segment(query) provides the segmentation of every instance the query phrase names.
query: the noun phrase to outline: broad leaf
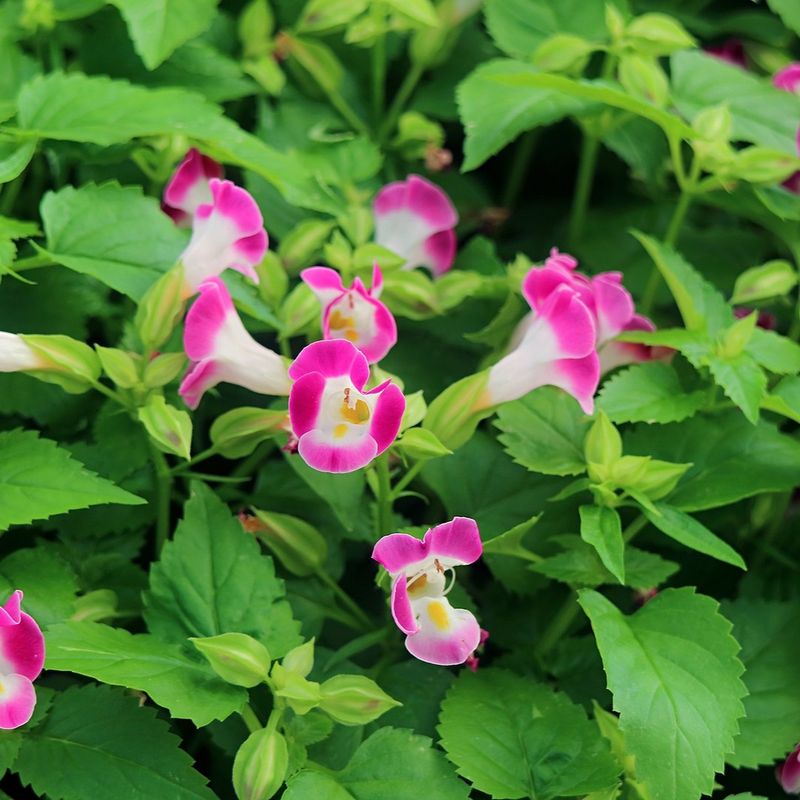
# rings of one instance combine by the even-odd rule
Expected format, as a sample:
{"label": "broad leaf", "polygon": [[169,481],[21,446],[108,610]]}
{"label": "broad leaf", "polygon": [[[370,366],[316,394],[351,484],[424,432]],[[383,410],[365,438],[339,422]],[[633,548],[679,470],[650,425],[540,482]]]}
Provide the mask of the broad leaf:
{"label": "broad leaf", "polygon": [[603,564],[620,583],[624,585],[626,581],[625,574],[624,554],[625,546],[623,539],[619,514],[614,509],[592,505],[584,505],[579,508],[581,525],[580,530],[581,538],[596,550]]}
{"label": "broad leaf", "polygon": [[706,393],[702,391],[686,392],[681,386],[676,371],[668,364],[655,361],[631,366],[617,373],[606,381],[598,397],[598,406],[615,423],[633,422],[662,423],[677,422],[695,414],[705,403]]}
{"label": "broad leaf", "polygon": [[385,727],[377,731],[361,744],[344,769],[336,771],[303,770],[289,779],[283,800],[386,800],[418,800],[422,786],[425,793],[438,800],[468,800],[469,787],[457,779],[441,753],[431,747],[431,741],[426,737],[415,735],[406,730]]}
{"label": "broad leaf", "polygon": [[443,747],[461,775],[470,781],[476,789],[497,798],[534,798],[541,800],[565,796],[583,795],[613,785],[620,771],[599,731],[586,717],[584,710],[570,701],[566,696],[530,679],[497,669],[481,670],[477,673],[462,672],[443,701],[438,729]]}
{"label": "broad leaf", "polygon": [[496,425],[503,432],[497,437],[515,461],[531,471],[554,475],[576,475],[585,471],[585,461],[583,453],[583,441],[586,431],[586,419],[578,405],[559,390],[551,387],[542,387],[520,400],[504,404],[499,408]]}
{"label": "broad leaf", "polygon": [[137,300],[162,273],[174,265],[186,242],[185,236],[160,209],[157,201],[143,195],[140,187],[122,187],[114,182],[101,185],[87,184],[78,189],[66,187],[58,192],[46,194],[42,200],[41,213],[47,238],[46,250],[54,261],[80,273],[88,274],[108,286]]}
{"label": "broad leaf", "polygon": [[137,699],[109,687],[85,686],[75,687],[55,696],[47,717],[32,730],[26,732],[15,766],[24,784],[30,784],[39,796],[46,795],[53,800],[119,800],[123,798],[169,798],[173,800],[212,800],[216,796],[206,785],[206,779],[192,768],[192,759],[180,746],[180,739],[171,732],[167,723],[157,718],[153,709],[141,706]]}
{"label": "broad leaf", "polygon": [[792,0],[767,0],[767,4],[774,12],[780,16],[786,26],[791,29],[800,36],[800,7]]}
{"label": "broad leaf", "polygon": [[538,70],[530,64],[511,60],[494,60],[481,65],[458,86],[457,95],[460,117],[466,132],[464,171],[475,169],[525,131],[555,122],[566,116],[581,113],[591,106],[585,100],[569,97],[549,88],[533,87],[515,79],[537,74]]}
{"label": "broad leaf", "polygon": [[657,514],[642,506],[642,511],[651,523],[662,532],[671,538],[692,549],[742,569],[746,569],[745,563],[739,554],[730,546],[693,517],[668,504],[656,502],[655,506],[659,513]]}
{"label": "broad leaf", "polygon": [[717,356],[708,357],[707,363],[715,382],[721,387],[725,393],[742,411],[749,421],[755,424],[758,419],[759,406],[766,392],[767,384],[767,377],[763,371],[749,355],[743,353],[732,358],[725,358]]}
{"label": "broad leaf", "polygon": [[166,59],[177,47],[204,32],[210,25],[214,17],[218,0],[111,0],[120,10],[125,20],[136,50],[149,70],[154,69]]}
{"label": "broad leaf", "polygon": [[13,524],[26,524],[35,519],[42,519],[71,510],[109,503],[136,505],[146,502],[87,470],[54,442],[46,439],[40,439],[35,431],[12,430],[0,433],[0,530],[4,530]]}
{"label": "broad leaf", "polygon": [[744,668],[736,656],[739,648],[731,633],[731,624],[719,613],[717,602],[690,589],[668,589],[659,594],[633,615],[625,616],[600,593],[583,589],[579,595],[581,606],[590,618],[614,700],[614,709],[620,713],[620,725],[628,752],[635,757],[637,778],[660,800],[696,800],[700,794],[712,794],[715,773],[723,770],[725,754],[732,750],[738,719],[745,713],[741,700],[747,692],[740,678]]}
{"label": "broad leaf", "polygon": [[36,145],[35,141],[26,141],[20,144],[5,142],[0,143],[0,184],[12,181],[24,171],[33,157],[36,150]]}
{"label": "broad leaf", "polygon": [[800,638],[797,634],[797,623],[800,618],[800,606],[796,603],[784,603],[761,600],[740,599],[723,604],[723,610],[734,624],[734,634],[742,646],[741,657],[746,669],[744,678],[749,694],[744,700],[746,716],[740,723],[740,735],[736,738],[734,754],[728,756],[728,762],[738,767],[758,767],[784,757],[797,742],[797,733],[800,728],[800,683],[797,679],[797,666],[800,661]]}
{"label": "broad leaf", "polygon": [[177,527],[173,540],[165,545],[160,560],[150,568],[150,589],[144,594],[145,618],[151,631],[164,639],[181,641],[187,637],[206,637],[228,632],[251,634],[265,645],[273,657],[280,657],[300,642],[298,624],[293,620],[282,581],[276,576],[272,558],[262,553],[256,540],[242,528],[240,523],[210,489],[199,483],[193,483],[191,499],[186,504],[184,517]]}
{"label": "broad leaf", "polygon": [[190,719],[199,727],[217,719],[222,720],[240,709],[248,698],[245,691],[222,681],[201,657],[187,654],[179,645],[164,642],[149,634],[132,634],[125,630],[94,622],[73,621],[50,627],[46,632],[47,669],[74,672],[104,682],[145,692],[158,704],[168,709],[174,717]]}

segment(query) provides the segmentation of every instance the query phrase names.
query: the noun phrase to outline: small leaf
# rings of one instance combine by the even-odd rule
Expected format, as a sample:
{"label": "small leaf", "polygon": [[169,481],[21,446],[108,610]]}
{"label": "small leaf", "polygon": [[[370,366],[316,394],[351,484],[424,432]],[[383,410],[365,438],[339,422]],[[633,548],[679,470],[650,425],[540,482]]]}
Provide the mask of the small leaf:
{"label": "small leaf", "polygon": [[758,420],[760,404],[766,392],[767,384],[767,378],[764,372],[748,354],[741,354],[730,358],[711,356],[708,360],[708,365],[716,383],[721,386],[726,395],[740,408],[750,422],[755,424]]}
{"label": "small leaf", "polygon": [[596,549],[604,566],[608,569],[621,584],[625,585],[625,574],[624,555],[625,545],[622,535],[620,516],[614,509],[591,505],[584,505],[579,508],[581,523],[581,538]]}

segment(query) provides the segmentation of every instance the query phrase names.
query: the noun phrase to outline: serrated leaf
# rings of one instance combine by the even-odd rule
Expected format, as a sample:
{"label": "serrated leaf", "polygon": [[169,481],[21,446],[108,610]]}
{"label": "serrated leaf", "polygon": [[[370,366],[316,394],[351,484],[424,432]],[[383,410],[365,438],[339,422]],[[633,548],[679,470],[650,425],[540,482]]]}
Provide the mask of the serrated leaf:
{"label": "serrated leaf", "polygon": [[470,781],[476,789],[497,798],[536,798],[540,800],[564,796],[582,795],[614,784],[621,769],[612,757],[608,745],[594,725],[588,721],[582,708],[572,703],[566,696],[530,679],[497,669],[482,670],[476,674],[462,672],[449,691],[442,705],[438,729],[443,747],[461,775]]}
{"label": "serrated leaf", "polygon": [[706,394],[701,391],[685,392],[681,386],[676,371],[668,364],[655,361],[634,365],[617,373],[606,381],[597,399],[598,406],[615,423],[632,422],[661,423],[677,422],[691,416],[704,405]]}
{"label": "serrated leaf", "polygon": [[625,584],[625,574],[624,555],[625,545],[622,535],[620,516],[614,509],[592,505],[584,505],[579,508],[581,522],[580,531],[582,539],[595,548],[603,564],[620,584]]}
{"label": "serrated leaf", "polygon": [[210,25],[214,17],[218,0],[110,0],[120,11],[125,19],[135,49],[148,69],[153,70],[158,66],[181,45],[204,32]]}
{"label": "serrated leaf", "polygon": [[658,800],[696,800],[700,794],[712,794],[715,773],[723,769],[725,754],[732,750],[738,719],[745,713],[741,700],[747,693],[740,677],[744,668],[736,656],[739,648],[731,633],[731,624],[719,613],[717,602],[690,589],[665,589],[632,616],[625,616],[603,596],[592,590],[581,590],[578,601],[590,618],[604,666],[628,752],[635,756],[637,777]]}
{"label": "serrated leaf", "polygon": [[767,369],[778,374],[795,374],[800,372],[800,345],[789,339],[774,332],[756,328],[744,351],[759,364]]}
{"label": "serrated leaf", "polygon": [[[48,192],[43,198],[40,209],[47,238],[46,252],[54,261],[77,272],[88,275],[138,301],[152,283],[174,264],[186,243],[185,236],[162,211],[154,198],[145,197],[139,187],[124,187],[113,182],[100,185],[87,184],[77,189],[69,186],[57,192]],[[147,248],[141,245],[147,240]]]}
{"label": "serrated leaf", "polygon": [[743,598],[735,601],[723,603],[723,611],[734,624],[734,633],[742,648],[740,656],[746,668],[744,680],[750,694],[744,701],[746,716],[740,723],[740,733],[736,740],[734,754],[728,756],[728,762],[737,767],[758,767],[782,758],[795,746],[800,728],[800,683],[797,679],[797,666],[800,661],[800,639],[797,635],[797,623],[800,618],[800,606],[796,603],[785,603]]}
{"label": "serrated leaf", "polygon": [[657,514],[642,506],[642,511],[650,522],[657,528],[671,538],[692,549],[743,569],[747,568],[745,563],[739,554],[726,542],[717,536],[696,519],[674,507],[665,503],[656,502],[655,507],[659,513]]}
{"label": "serrated leaf", "polygon": [[87,470],[53,441],[39,438],[36,431],[13,430],[0,433],[0,530],[4,530],[13,524],[26,524],[36,519],[45,519],[56,514],[100,504],[115,503],[126,505],[139,505],[145,501]]}
{"label": "serrated leaf", "polygon": [[375,732],[360,745],[344,769],[330,772],[303,770],[289,780],[282,800],[355,800],[418,800],[421,788],[437,800],[468,800],[469,787],[457,779],[441,753],[431,747],[431,740],[426,737],[415,735],[406,730],[385,727]]}
{"label": "serrated leaf", "polygon": [[795,421],[800,423],[800,376],[793,375],[783,378],[772,391],[772,392],[762,399],[762,408],[779,413]]}
{"label": "serrated leaf", "polygon": [[586,418],[576,403],[564,396],[562,392],[551,387],[543,387],[519,400],[504,404],[499,409],[496,425],[502,432],[497,439],[515,461],[531,471],[554,475],[576,475],[585,471],[585,461],[583,451],[583,441],[586,431]]}
{"label": "serrated leaf", "polygon": [[272,558],[262,553],[257,543],[212,491],[202,484],[193,482],[191,497],[185,506],[184,517],[177,527],[173,540],[165,545],[160,559],[150,569],[150,588],[144,595],[144,616],[150,630],[164,639],[180,642],[187,637],[206,637],[228,632],[247,633],[262,642],[273,657],[279,658],[300,642],[298,623],[293,620],[282,580],[276,576]]}
{"label": "serrated leaf", "polygon": [[149,634],[132,634],[123,629],[89,621],[73,621],[49,627],[45,634],[47,652],[46,669],[74,672],[107,683],[143,691],[156,703],[169,709],[174,717],[190,719],[199,727],[227,717],[241,708],[248,698],[245,690],[221,681],[199,654],[190,656],[178,645],[165,642]]}
{"label": "serrated leaf", "polygon": [[153,709],[140,706],[137,700],[109,687],[85,686],[71,688],[55,697],[46,719],[25,735],[15,766],[24,784],[30,784],[38,794],[56,800],[121,800],[125,798],[169,798],[173,800],[212,800],[216,796],[206,785],[206,779],[192,768],[192,760],[180,747],[180,739],[170,732],[167,724],[156,717]]}
{"label": "serrated leaf", "polygon": [[721,387],[730,400],[740,408],[749,421],[755,424],[758,420],[759,408],[767,387],[767,376],[751,357],[743,353],[731,358],[725,358],[718,356],[711,356],[706,360],[715,382]]}

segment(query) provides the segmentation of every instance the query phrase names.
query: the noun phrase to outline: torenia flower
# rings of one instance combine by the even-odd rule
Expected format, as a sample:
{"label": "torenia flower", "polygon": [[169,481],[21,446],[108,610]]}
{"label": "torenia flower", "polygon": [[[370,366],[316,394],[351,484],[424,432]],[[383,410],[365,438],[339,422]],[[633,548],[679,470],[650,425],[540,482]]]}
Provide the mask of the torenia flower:
{"label": "torenia flower", "polygon": [[47,362],[35,353],[33,349],[26,343],[22,337],[16,334],[0,331],[0,372],[11,372],[43,369],[48,366]]}
{"label": "torenia flower", "polygon": [[[773,78],[773,83],[776,88],[792,93],[800,94],[800,63],[792,63],[776,74]],[[796,194],[800,194],[800,171],[797,171],[782,183],[786,189]],[[798,153],[800,153],[800,127],[797,133],[797,143]]]}
{"label": "torenia flower", "polygon": [[467,610],[453,608],[446,597],[454,581],[447,581],[447,574],[457,566],[472,564],[482,555],[482,544],[476,522],[471,518],[457,517],[451,521],[429,529],[421,540],[407,534],[395,533],[382,537],[374,547],[372,557],[388,571],[392,579],[391,608],[394,620],[406,637],[406,649],[417,658],[430,664],[453,665],[465,663],[483,641],[482,631],[473,614]]}
{"label": "torenia flower", "polygon": [[211,179],[222,179],[223,170],[220,164],[192,147],[176,170],[165,188],[162,206],[162,210],[167,214],[181,227],[190,227],[195,213],[200,205],[212,203],[213,199],[209,183]]}
{"label": "torenia flower", "polygon": [[345,338],[312,343],[302,350],[289,369],[289,376],[294,380],[289,399],[289,414],[294,433],[298,438],[298,453],[309,466],[324,472],[350,472],[365,466],[389,447],[397,435],[405,408],[405,398],[397,386],[388,381],[366,392],[364,387],[369,377],[369,365],[364,355]]}
{"label": "torenia flower", "polygon": [[271,395],[289,395],[290,383],[282,357],[254,340],[246,330],[237,313],[227,289],[220,278],[210,278],[200,285],[200,295],[187,314],[184,332],[184,349],[192,364],[179,389],[179,393],[190,408],[196,408],[205,391],[221,382],[234,383],[256,392]]}
{"label": "torenia flower", "polygon": [[261,261],[267,248],[268,238],[263,226],[263,218],[255,201],[246,190],[229,181],[212,178],[208,184],[211,195],[210,202],[199,204],[195,210],[190,241],[180,258],[183,268],[188,293],[192,295],[207,278],[217,276],[229,267],[244,274],[257,283],[259,278],[253,267]]}
{"label": "torenia flower", "polygon": [[705,48],[705,52],[719,59],[727,62],[735,66],[747,69],[747,60],[743,44],[740,39],[731,38],[719,45]]}
{"label": "torenia flower", "polygon": [[419,266],[427,267],[437,276],[449,270],[455,258],[457,240],[454,229],[458,222],[458,214],[446,193],[434,184],[417,175],[410,175],[407,180],[388,184],[379,191],[374,202],[375,242],[406,259],[403,269],[412,269]]}
{"label": "torenia flower", "polygon": [[796,795],[800,794],[800,743],[795,748],[788,756],[783,764],[777,768],[776,772],[778,780],[785,793]]}
{"label": "torenia flower", "polygon": [[0,728],[8,730],[19,727],[30,721],[36,702],[36,697],[33,682],[41,673],[45,655],[45,644],[41,630],[32,617],[21,611],[22,591],[16,590],[0,610]]}
{"label": "torenia flower", "polygon": [[[576,292],[564,285],[555,288],[536,314],[525,321],[524,331],[516,347],[489,370],[487,384],[480,403],[480,407],[489,407],[521,398],[539,386],[552,385],[564,389],[576,399],[587,414],[592,413],[594,395],[599,379],[599,360],[595,351],[596,329],[592,314]],[[532,299],[524,286],[525,297],[533,305]]]}
{"label": "torenia flower", "polygon": [[373,268],[372,288],[367,290],[360,278],[356,278],[349,289],[344,288],[340,275],[335,270],[324,267],[312,267],[301,272],[301,277],[320,301],[322,308],[322,321],[323,335],[326,340],[345,339],[355,345],[363,354],[369,363],[378,363],[397,342],[397,332],[395,320],[388,308],[378,300],[383,284],[382,271],[376,263]]}

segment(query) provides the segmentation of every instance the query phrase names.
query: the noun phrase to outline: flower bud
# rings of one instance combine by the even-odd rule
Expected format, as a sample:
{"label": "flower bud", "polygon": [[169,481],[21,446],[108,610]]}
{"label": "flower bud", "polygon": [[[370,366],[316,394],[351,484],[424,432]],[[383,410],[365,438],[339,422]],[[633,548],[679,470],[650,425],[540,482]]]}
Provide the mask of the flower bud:
{"label": "flower bud", "polygon": [[532,58],[533,64],[543,71],[577,73],[582,71],[595,47],[591,42],[572,34],[562,33],[553,35],[541,43],[534,52]]}
{"label": "flower bud", "polygon": [[657,13],[646,13],[636,18],[628,25],[625,33],[628,41],[634,49],[652,56],[669,55],[673,52],[695,46],[696,41],[677,20],[667,14]]}
{"label": "flower bud", "polygon": [[758,311],[753,311],[746,316],[740,318],[720,334],[716,350],[717,354],[724,359],[733,359],[741,354],[751,339],[757,325],[758,317]]}
{"label": "flower bud", "polygon": [[313,667],[314,661],[314,649],[315,641],[313,637],[312,639],[294,648],[285,655],[281,663],[284,669],[305,678],[307,677]]}
{"label": "flower bud", "polygon": [[42,380],[59,384],[68,392],[79,393],[86,391],[99,377],[101,372],[101,365],[98,355],[91,347],[70,337],[61,335],[30,335],[26,334],[19,337],[43,364],[41,370],[32,371],[33,375]]}
{"label": "flower bud", "polygon": [[424,393],[420,390],[406,395],[406,407],[402,421],[400,430],[403,431],[414,426],[419,424],[425,417],[427,413],[427,404],[424,399]]}
{"label": "flower bud", "polygon": [[776,771],[777,779],[785,793],[795,795],[800,794],[800,743],[787,757],[785,761]]}
{"label": "flower bud", "polygon": [[349,272],[352,266],[353,251],[350,244],[341,232],[337,230],[333,232],[329,242],[325,244],[323,249],[324,257],[326,263],[342,272]]}
{"label": "flower bud", "polygon": [[271,35],[274,29],[275,20],[268,0],[252,0],[243,8],[238,21],[238,30],[239,38],[242,43],[245,58],[263,55],[269,52]]}
{"label": "flower bud", "polygon": [[136,362],[131,354],[116,348],[111,348],[95,345],[95,349],[105,372],[112,381],[119,387],[128,389],[133,387],[139,383],[139,376]]}
{"label": "flower bud", "polygon": [[726,103],[705,109],[696,115],[692,122],[692,127],[699,137],[709,142],[720,141],[729,142],[732,130],[732,115]]}
{"label": "flower bud", "polygon": [[606,28],[612,41],[617,41],[623,36],[626,23],[624,17],[618,8],[611,2],[607,2],[605,6],[605,22]]}
{"label": "flower bud", "polygon": [[651,458],[644,473],[631,488],[644,494],[651,500],[656,501],[665,497],[672,492],[680,479],[692,465],[692,463],[673,463]]}
{"label": "flower bud", "polygon": [[493,407],[485,405],[485,393],[488,376],[487,370],[464,378],[451,385],[435,398],[429,406],[423,424],[423,429],[431,431],[443,446],[455,450],[467,442],[473,435],[479,422],[493,413]]}
{"label": "flower bud", "polygon": [[288,769],[288,750],[285,738],[281,733],[268,727],[252,733],[239,749],[234,760],[233,773],[233,785],[238,800],[268,800],[275,795],[283,783]]}
{"label": "flower bud", "polygon": [[276,663],[273,667],[271,675],[274,687],[274,695],[283,698],[296,714],[302,715],[319,706],[321,701],[321,692],[319,683],[307,680],[297,673],[288,671],[280,664]]}
{"label": "flower bud", "polygon": [[319,302],[308,286],[302,281],[288,294],[279,311],[279,315],[282,322],[282,334],[287,337],[294,335],[316,324],[319,316]]}
{"label": "flower bud", "polygon": [[373,721],[392,708],[402,704],[386,694],[372,679],[359,675],[338,675],[325,681],[321,687],[322,698],[319,707],[337,722],[346,725],[362,725]]}
{"label": "flower bud", "polygon": [[164,452],[175,454],[188,460],[190,456],[190,452],[192,433],[192,422],[188,413],[167,404],[163,396],[155,395],[148,400],[147,404],[138,410],[138,416],[154,443]]}
{"label": "flower bud", "polygon": [[205,656],[215,673],[228,683],[250,689],[262,682],[268,677],[271,660],[269,653],[265,646],[249,635],[241,633],[230,632],[210,637],[198,638],[190,638],[195,647]]}
{"label": "flower bud", "polygon": [[669,97],[669,84],[666,74],[655,58],[632,54],[625,54],[620,58],[618,78],[624,89],[633,96],[650,102],[659,107],[665,106]]}
{"label": "flower bud", "polygon": [[750,146],[738,152],[725,171],[725,175],[753,183],[773,184],[785,180],[800,168],[800,160],[796,157],[773,149],[757,146]]}
{"label": "flower bud", "polygon": [[396,443],[395,447],[411,459],[419,461],[424,461],[448,455],[453,452],[442,444],[432,431],[417,427],[409,429]]}
{"label": "flower bud", "polygon": [[116,613],[118,599],[116,593],[109,589],[97,589],[77,598],[74,603],[74,611],[69,620],[76,621],[86,621],[95,622],[111,618]]}
{"label": "flower bud", "polygon": [[[433,281],[419,269],[411,271],[391,271],[385,275],[384,288],[382,298],[392,312],[398,315],[417,320],[426,319],[441,312],[438,296]],[[381,259],[377,258],[381,265],[385,262]]]}
{"label": "flower bud", "polygon": [[[385,273],[398,269],[405,263],[405,259],[377,243],[369,242],[356,248],[353,254],[352,265],[354,269],[371,273],[375,262]],[[411,273],[404,272],[404,276],[408,277]]]}
{"label": "flower bud", "polygon": [[247,58],[242,63],[242,69],[249,75],[269,94],[273,96],[280,95],[285,85],[286,78],[284,73],[272,54],[266,54],[251,58]]}
{"label": "flower bud", "polygon": [[792,290],[797,284],[798,280],[797,273],[789,262],[784,260],[771,260],[762,265],[750,268],[739,275],[736,280],[731,302],[735,304],[748,303],[783,296]]}
{"label": "flower bud", "polygon": [[312,218],[299,222],[281,241],[277,252],[286,269],[291,274],[295,274],[301,269],[312,264],[335,225],[332,221]]}
{"label": "flower bud", "polygon": [[216,419],[210,429],[210,439],[216,450],[223,456],[231,459],[244,457],[252,453],[259,444],[274,436],[283,429],[288,413],[284,410],[274,410],[249,407],[239,407],[223,414]]}
{"label": "flower bud", "polygon": [[143,375],[143,383],[149,389],[161,387],[169,383],[179,375],[186,362],[186,357],[184,353],[173,352],[160,354],[152,358],[146,366]]}
{"label": "flower bud", "polygon": [[279,256],[273,251],[268,250],[261,261],[255,268],[260,280],[258,286],[259,293],[272,309],[276,309],[287,294],[289,283],[289,278],[285,268]]}
{"label": "flower bud", "polygon": [[320,533],[313,527],[303,520],[284,514],[253,509],[263,526],[256,532],[259,537],[287,570],[298,577],[304,577],[315,573],[321,568],[327,557],[327,543]]}
{"label": "flower bud", "polygon": [[155,350],[169,338],[183,313],[185,301],[188,294],[183,267],[178,264],[162,276],[147,290],[139,303],[135,318],[135,325],[140,338],[146,349]]}
{"label": "flower bud", "polygon": [[584,453],[586,461],[597,464],[609,465],[620,459],[622,455],[622,441],[619,433],[604,412],[600,411],[595,421],[586,436],[584,443]]}
{"label": "flower bud", "polygon": [[305,6],[296,25],[297,32],[323,34],[344,26],[363,12],[365,5],[363,0],[338,0],[338,2],[331,2],[331,0],[310,0]]}

